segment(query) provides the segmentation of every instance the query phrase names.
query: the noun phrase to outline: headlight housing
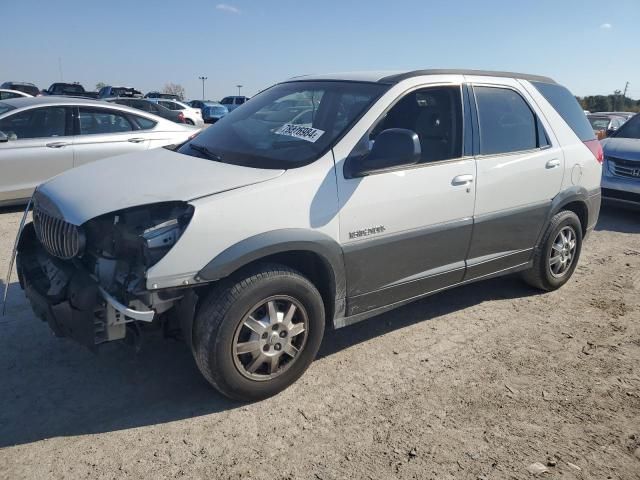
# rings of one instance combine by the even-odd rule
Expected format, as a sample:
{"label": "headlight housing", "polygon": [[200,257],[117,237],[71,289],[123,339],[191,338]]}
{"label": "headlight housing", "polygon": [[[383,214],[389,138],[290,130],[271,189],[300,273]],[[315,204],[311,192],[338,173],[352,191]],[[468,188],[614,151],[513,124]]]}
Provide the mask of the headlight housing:
{"label": "headlight housing", "polygon": [[83,226],[87,236],[86,245],[87,252],[97,257],[108,258],[123,261],[131,265],[139,265],[147,269],[159,261],[176,243],[188,225],[193,215],[194,207],[186,202],[164,202],[134,207],[106,214],[91,220]]}

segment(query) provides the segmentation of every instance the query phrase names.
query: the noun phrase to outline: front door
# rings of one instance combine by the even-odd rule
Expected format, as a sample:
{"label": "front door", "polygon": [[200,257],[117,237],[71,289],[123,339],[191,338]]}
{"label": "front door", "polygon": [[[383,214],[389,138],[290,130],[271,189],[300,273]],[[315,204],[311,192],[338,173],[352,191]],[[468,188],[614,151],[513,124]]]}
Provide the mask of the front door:
{"label": "front door", "polygon": [[35,187],[49,178],[73,167],[73,157],[71,109],[63,106],[50,106],[24,110],[7,116],[0,120],[0,130],[10,138],[7,142],[0,142],[0,202],[8,202],[13,200],[28,199],[32,194]]}
{"label": "front door", "polygon": [[344,155],[336,148],[336,154],[340,215],[340,239],[343,247],[347,276],[347,315],[354,315],[409,299],[461,282],[465,271],[465,257],[470,243],[475,194],[475,161],[464,148],[463,96],[460,84],[416,89],[399,97],[391,109],[382,114],[351,152],[346,153],[349,162],[364,161],[378,134],[386,129],[399,128],[413,130],[420,139],[422,157],[419,164],[390,171],[382,171],[359,178],[345,178],[343,173]]}

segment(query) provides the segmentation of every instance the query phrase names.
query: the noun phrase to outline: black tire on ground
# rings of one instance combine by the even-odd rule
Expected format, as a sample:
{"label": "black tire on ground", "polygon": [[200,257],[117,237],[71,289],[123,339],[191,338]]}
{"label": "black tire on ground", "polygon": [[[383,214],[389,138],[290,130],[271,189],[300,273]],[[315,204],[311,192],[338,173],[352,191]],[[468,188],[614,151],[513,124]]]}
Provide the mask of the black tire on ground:
{"label": "black tire on ground", "polygon": [[[233,276],[217,285],[203,301],[196,315],[193,330],[193,353],[199,369],[205,378],[221,393],[233,399],[245,401],[255,401],[275,395],[295,382],[307,369],[315,357],[323,337],[325,321],[324,304],[321,296],[316,287],[306,278],[298,272],[285,266],[277,264],[264,264],[242,274]],[[274,296],[286,296],[296,300],[306,311],[307,322],[306,341],[289,367],[278,376],[267,380],[254,380],[242,374],[234,359],[234,344],[236,332],[243,320],[254,306]]]}
{"label": "black tire on ground", "polygon": [[193,121],[190,119],[186,119],[185,122],[186,124],[194,126],[192,125],[195,125]]}
{"label": "black tire on ground", "polygon": [[[539,244],[534,251],[532,268],[522,273],[523,279],[530,285],[536,288],[547,291],[551,291],[559,288],[569,280],[573,273],[579,260],[582,246],[582,230],[581,223],[578,217],[574,212],[564,210],[556,214],[549,223]],[[552,251],[554,242],[559,234],[566,227],[571,228],[575,235],[575,251],[572,257],[572,262],[567,270],[558,276],[552,274],[550,263],[550,258]]]}

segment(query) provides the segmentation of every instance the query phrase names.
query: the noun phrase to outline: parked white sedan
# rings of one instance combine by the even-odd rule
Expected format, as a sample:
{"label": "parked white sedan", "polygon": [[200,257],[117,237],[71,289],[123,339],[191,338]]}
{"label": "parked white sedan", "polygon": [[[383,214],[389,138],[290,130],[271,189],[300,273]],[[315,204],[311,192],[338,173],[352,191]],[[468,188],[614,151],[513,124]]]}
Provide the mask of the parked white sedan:
{"label": "parked white sedan", "polygon": [[48,97],[16,98],[0,101],[0,205],[7,205],[25,203],[31,196],[36,186],[47,179],[73,167],[104,158],[126,153],[182,143],[198,132],[197,128],[172,122],[157,116],[124,106],[98,101],[52,96]]}
{"label": "parked white sedan", "polygon": [[199,108],[194,108],[183,102],[171,99],[157,98],[146,98],[146,100],[153,102],[174,111],[181,111],[187,124],[203,127],[205,123],[203,119],[202,112]]}

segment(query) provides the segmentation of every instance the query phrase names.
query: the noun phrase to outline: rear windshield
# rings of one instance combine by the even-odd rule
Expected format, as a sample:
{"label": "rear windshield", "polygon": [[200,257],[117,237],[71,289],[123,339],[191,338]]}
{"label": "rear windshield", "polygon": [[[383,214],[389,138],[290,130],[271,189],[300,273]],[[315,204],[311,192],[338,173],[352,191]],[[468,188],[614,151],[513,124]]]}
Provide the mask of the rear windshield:
{"label": "rear windshield", "polygon": [[0,102],[0,115],[1,115],[15,108],[15,107],[12,106],[5,103]]}
{"label": "rear windshield", "polygon": [[37,96],[40,92],[38,88],[37,87],[33,85],[17,84],[13,84],[11,88],[11,89],[23,92],[33,96]]}
{"label": "rear windshield", "polygon": [[608,129],[608,128],[610,121],[608,118],[604,117],[588,117],[588,119],[591,125],[594,130],[604,130]]}
{"label": "rear windshield", "polygon": [[621,138],[640,139],[640,115],[635,115],[620,127],[614,135],[617,138]]}
{"label": "rear windshield", "polygon": [[592,128],[584,113],[584,111],[570,91],[564,87],[559,85],[540,82],[531,82],[543,96],[554,108],[571,128],[581,141],[588,141],[596,138]]}
{"label": "rear windshield", "polygon": [[179,149],[179,153],[206,158],[218,161],[257,168],[287,169],[302,166],[312,162],[329,149],[389,86],[375,83],[325,81],[321,82],[300,81],[280,84],[264,91],[227,115]]}

